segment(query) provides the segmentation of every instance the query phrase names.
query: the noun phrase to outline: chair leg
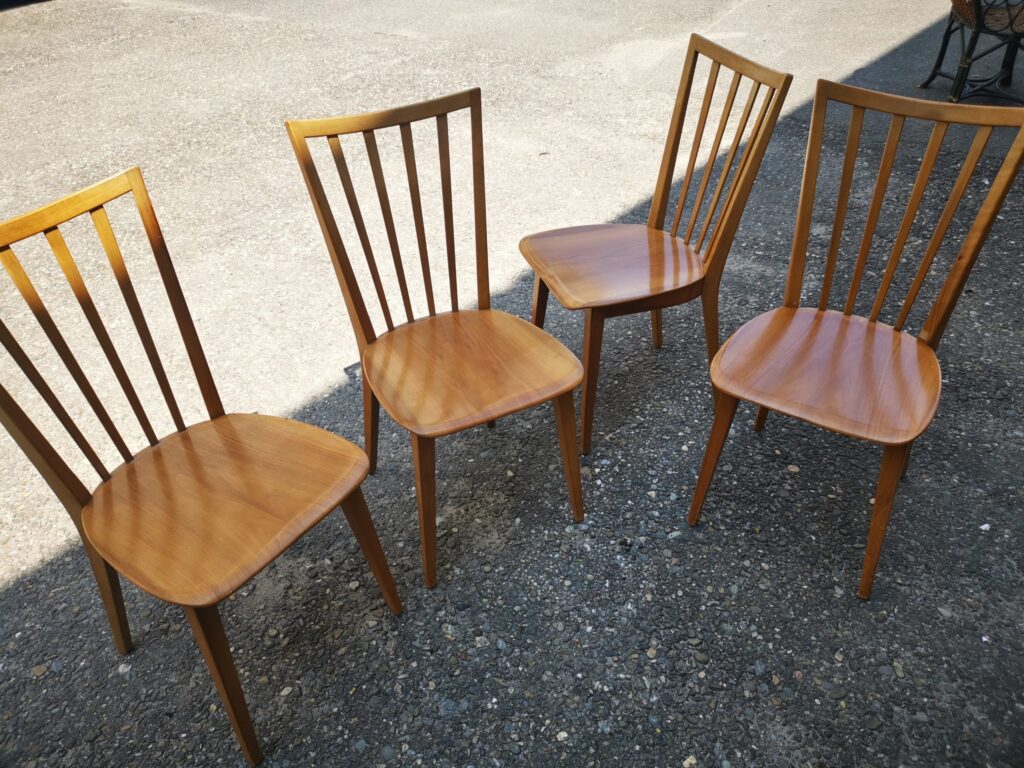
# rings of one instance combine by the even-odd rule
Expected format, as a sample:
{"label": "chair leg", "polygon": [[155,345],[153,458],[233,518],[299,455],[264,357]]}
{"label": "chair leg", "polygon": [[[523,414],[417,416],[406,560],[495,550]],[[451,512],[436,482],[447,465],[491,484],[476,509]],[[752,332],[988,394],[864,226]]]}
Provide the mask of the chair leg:
{"label": "chair leg", "polygon": [[382,549],[361,489],[358,488],[343,501],[341,505],[350,527],[379,586],[390,609],[395,616],[402,613],[403,607],[385,555]]}
{"label": "chair leg", "polygon": [[580,453],[587,454],[590,450],[600,359],[603,336],[604,316],[598,310],[586,309],[583,348],[583,357],[584,375],[582,389]]}
{"label": "chair leg", "polygon": [[420,528],[421,546],[421,556],[424,572],[424,582],[426,587],[431,588],[437,584],[436,563],[436,488],[435,465],[435,439],[423,437],[412,433],[413,462]]}
{"label": "chair leg", "polygon": [[979,30],[973,29],[970,35],[967,43],[962,53],[958,68],[952,86],[949,100],[953,102],[959,102],[962,93],[966,85],[969,72],[973,62],[972,57],[980,35]]}
{"label": "chair leg", "polygon": [[882,464],[877,485],[874,505],[858,594],[861,599],[866,600],[870,597],[874,576],[899,479],[909,451],[910,444],[895,446],[885,446],[883,454]]}
{"label": "chair leg", "polygon": [[719,336],[718,297],[717,286],[712,290],[708,290],[702,293],[701,301],[708,355],[708,365],[710,366],[720,347]]}
{"label": "chair leg", "polygon": [[232,657],[229,646],[216,605],[202,607],[183,607],[186,616],[193,629],[196,639],[222,701],[243,753],[250,764],[256,766],[263,758]]}
{"label": "chair leg", "polygon": [[654,348],[659,349],[663,346],[662,312],[661,308],[650,311],[652,334],[652,340]]}
{"label": "chair leg", "polygon": [[96,581],[113,636],[116,649],[122,655],[130,653],[133,649],[133,645],[118,573],[87,543],[84,544]]}
{"label": "chair leg", "polygon": [[719,458],[730,428],[739,402],[737,398],[719,392],[716,401],[715,416],[700,473],[695,489],[688,520],[691,527],[697,524],[706,494],[709,487]]}
{"label": "chair leg", "polygon": [[364,419],[364,448],[369,460],[369,474],[373,474],[376,470],[377,458],[377,449],[379,430],[380,407],[379,402],[368,383],[364,374],[362,380],[362,388]]}
{"label": "chair leg", "polygon": [[539,275],[535,275],[531,322],[536,326],[540,328],[544,328],[549,292],[549,288]]}
{"label": "chair leg", "polygon": [[906,446],[906,454],[904,458],[903,464],[900,475],[901,480],[906,477],[909,470],[910,462],[910,458],[912,443]]}
{"label": "chair leg", "polygon": [[1012,85],[1013,70],[1015,65],[1017,54],[1021,44],[1021,38],[1015,37],[1009,40],[1006,47],[1001,65],[1001,77],[998,83],[1004,87],[1008,87]]}
{"label": "chair leg", "polygon": [[572,391],[559,396],[552,401],[555,413],[565,475],[574,522],[579,523],[584,520],[584,512],[580,473],[580,469],[575,422],[575,410]]}
{"label": "chair leg", "polygon": [[955,29],[956,19],[955,15],[951,12],[943,35],[938,54],[932,70],[926,80],[919,85],[920,88],[926,88],[931,84],[939,73],[947,52],[949,41]]}
{"label": "chair leg", "polygon": [[763,406],[759,406],[755,417],[754,426],[755,432],[761,432],[764,428],[769,409]]}
{"label": "chair leg", "polygon": [[496,427],[496,420],[491,420],[486,422],[486,427],[489,429],[495,429]]}

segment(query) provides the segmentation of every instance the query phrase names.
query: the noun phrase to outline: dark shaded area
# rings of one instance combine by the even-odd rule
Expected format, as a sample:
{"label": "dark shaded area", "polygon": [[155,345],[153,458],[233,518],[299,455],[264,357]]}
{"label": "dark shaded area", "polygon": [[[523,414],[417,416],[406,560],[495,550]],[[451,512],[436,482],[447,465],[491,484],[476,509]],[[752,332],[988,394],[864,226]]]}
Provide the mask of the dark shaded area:
{"label": "dark shaded area", "polygon": [[[270,766],[331,764],[518,765],[676,765],[695,754],[699,766],[1021,765],[1024,750],[1024,575],[1020,483],[1024,362],[1019,344],[1024,185],[1018,179],[939,350],[946,382],[939,415],[915,449],[911,472],[900,487],[871,602],[855,597],[880,450],[776,417],[761,436],[751,430],[752,410],[742,406],[697,529],[687,529],[684,516],[712,417],[699,308],[690,306],[666,312],[665,348],[653,350],[646,315],[610,320],[606,332],[593,452],[585,459],[586,523],[571,527],[552,412],[545,406],[438,442],[439,587],[422,589],[409,441],[385,416],[382,420],[379,470],[363,487],[407,608],[403,617],[391,618],[340,515],[333,515],[225,605],[222,614]],[[117,658],[82,551],[74,550],[0,592],[0,763],[16,765],[241,765],[242,759],[181,612],[127,587],[137,651]],[[780,122],[722,281],[722,336],[781,299],[810,108],[806,103]],[[856,85],[909,94],[933,61],[942,25],[937,23],[848,79]],[[359,441],[362,421],[357,366],[349,382],[294,415]],[[547,329],[579,351],[582,318],[550,304]],[[527,316],[532,279],[525,274],[510,291],[494,297],[495,307]],[[866,154],[879,152],[885,134],[873,130],[864,138]],[[645,199],[620,220],[644,222],[650,202]],[[902,166],[897,183],[912,182],[913,167]],[[959,168],[937,171],[947,183]],[[940,85],[922,95],[945,98]],[[890,237],[898,218],[881,223]]]}
{"label": "dark shaded area", "polygon": [[0,11],[2,11],[25,6],[38,4],[49,1],[47,0],[0,0]]}

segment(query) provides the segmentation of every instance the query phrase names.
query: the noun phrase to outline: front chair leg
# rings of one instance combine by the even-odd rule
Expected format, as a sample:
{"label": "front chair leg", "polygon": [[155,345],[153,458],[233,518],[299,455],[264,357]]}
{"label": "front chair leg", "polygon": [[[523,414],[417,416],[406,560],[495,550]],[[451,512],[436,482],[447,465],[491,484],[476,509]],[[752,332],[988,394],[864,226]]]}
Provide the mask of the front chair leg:
{"label": "front chair leg", "polygon": [[377,448],[379,432],[379,415],[380,407],[377,399],[364,374],[362,378],[362,388],[364,419],[364,448],[369,460],[369,474],[373,474],[376,470],[377,458]]}
{"label": "front chair leg", "polygon": [[769,411],[768,407],[759,406],[755,417],[754,426],[755,432],[760,432],[763,430]]}
{"label": "front chair leg", "polygon": [[216,605],[201,607],[183,607],[186,616],[193,629],[196,639],[218,691],[241,748],[248,762],[254,766],[262,762],[262,755],[226,637]]}
{"label": "front chair leg", "polygon": [[738,403],[737,398],[718,392],[716,403],[715,417],[706,450],[700,474],[696,485],[689,515],[688,522],[691,527],[697,524],[706,494],[709,487],[719,458],[733,420]]}
{"label": "front chair leg", "polygon": [[549,292],[549,288],[539,275],[535,275],[531,322],[536,326],[540,328],[544,328]]}
{"label": "front chair leg", "polygon": [[113,636],[117,651],[121,654],[127,654],[132,651],[133,645],[118,573],[87,543],[84,544],[96,581]]}
{"label": "front chair leg", "polygon": [[604,315],[594,309],[586,309],[583,348],[583,357],[584,375],[582,389],[580,451],[584,454],[589,453],[590,449],[603,333]]}
{"label": "front chair leg", "polygon": [[424,582],[426,587],[431,588],[437,584],[436,561],[436,488],[435,465],[435,438],[423,437],[413,433],[412,442],[413,462],[420,528],[421,546],[421,555],[424,572]]}
{"label": "front chair leg", "polygon": [[662,309],[655,309],[650,312],[652,332],[652,340],[654,348],[659,349],[663,346],[663,342]]}
{"label": "front chair leg", "polygon": [[954,31],[956,22],[955,14],[951,12],[943,35],[936,60],[932,70],[927,78],[919,86],[919,88],[927,88],[939,73],[945,58],[950,38]]}
{"label": "front chair leg", "polygon": [[885,446],[883,454],[882,464],[876,490],[874,505],[858,594],[861,599],[866,600],[870,597],[875,572],[898,483],[909,452],[910,444],[894,446]]}
{"label": "front chair leg", "polygon": [[357,488],[341,504],[342,508],[350,527],[379,586],[391,611],[395,615],[401,614],[403,607],[392,575],[378,537],[361,489]]}
{"label": "front chair leg", "polygon": [[580,473],[579,456],[577,448],[575,422],[575,410],[572,391],[559,396],[552,401],[555,413],[563,461],[565,475],[574,522],[579,523],[584,520],[584,512]]}

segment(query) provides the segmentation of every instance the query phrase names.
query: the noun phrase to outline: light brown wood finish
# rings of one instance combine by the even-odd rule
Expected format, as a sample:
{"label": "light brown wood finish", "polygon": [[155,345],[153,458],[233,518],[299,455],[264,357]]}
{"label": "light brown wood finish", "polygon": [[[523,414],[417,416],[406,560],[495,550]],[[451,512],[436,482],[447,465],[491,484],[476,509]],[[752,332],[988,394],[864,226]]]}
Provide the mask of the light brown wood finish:
{"label": "light brown wood finish", "polygon": [[[591,445],[603,322],[610,317],[651,311],[653,346],[663,345],[661,310],[701,298],[709,364],[718,348],[718,293],[722,272],[747,200],[788,91],[792,76],[765,68],[695,34],[689,44],[647,225],[614,224],[573,227],[530,235],[520,242],[520,251],[536,273],[533,313],[534,324],[543,327],[549,289],[566,308],[587,312],[583,357],[585,373],[581,411],[581,451],[588,452]],[[675,167],[698,61],[704,57],[710,63],[675,215],[669,231],[665,230]],[[711,131],[713,97],[718,81],[726,76],[729,71],[729,87],[715,129]],[[724,156],[715,184],[715,166],[721,149]],[[684,216],[691,188],[695,192],[688,216]],[[696,182],[698,163],[703,154],[706,163]],[[734,105],[743,103],[738,115],[732,116]],[[713,132],[709,147],[703,138]]]}
{"label": "light brown wood finish", "polygon": [[[343,294],[361,354],[367,446],[372,468],[376,462],[377,402],[411,435],[425,585],[437,584],[435,439],[482,424],[493,427],[496,419],[550,400],[554,404],[574,521],[584,519],[574,421],[566,421],[566,404],[582,378],[582,366],[569,350],[539,328],[509,314],[490,309],[480,90],[476,89],[418,104],[370,114],[314,120],[291,120],[286,125]],[[458,293],[449,114],[469,109],[472,147],[474,259],[477,308],[466,308]],[[381,166],[376,133],[398,127],[402,144],[419,268],[423,278],[427,317],[414,318],[401,255],[403,249],[394,224],[392,197]],[[342,137],[361,133],[368,155],[406,320],[404,324],[391,321],[398,314],[390,310],[347,164]],[[433,119],[437,133],[440,188],[450,312],[445,312],[435,293],[441,288],[431,278],[424,209],[428,196],[418,171],[413,123]],[[310,148],[311,140],[328,140],[386,329],[376,330]]]}
{"label": "light brown wood finish", "polygon": [[[247,414],[225,414],[138,168],[0,225],[0,261],[124,462],[111,471],[5,323],[0,319],[0,342],[96,472],[99,482],[92,492],[30,418],[6,388],[0,385],[0,420],[61,500],[83,539],[119,652],[127,653],[133,647],[119,581],[119,573],[155,597],[183,606],[247,760],[259,763],[261,753],[216,607],[340,503],[392,611],[401,612],[401,604],[359,488],[369,466],[363,452],[347,441],[318,428],[280,418]],[[134,199],[210,419],[186,427],[104,206],[128,194]],[[39,233],[45,236],[148,444],[134,451],[105,407],[11,247]],[[158,436],[59,227],[87,213],[95,227],[175,428],[169,435]]]}
{"label": "light brown wood finish", "polygon": [[[711,366],[712,385],[721,393],[712,432],[689,514],[690,525],[696,525],[738,399],[758,405],[755,429],[762,430],[769,409],[836,432],[882,445],[884,450],[858,595],[868,599],[898,482],[908,465],[911,445],[925,430],[934,416],[941,391],[941,373],[936,351],[946,325],[981,248],[1024,158],[1024,109],[941,104],[883,94],[819,80],[813,111],[783,306],[746,322],[720,349]],[[801,304],[828,106],[835,103],[849,106],[851,115],[833,222],[834,231],[825,257],[821,292],[813,308]],[[960,170],[948,194],[892,326],[879,321],[914,225],[919,224],[921,202],[951,123],[976,130],[965,156],[954,159]],[[881,274],[866,317],[853,313],[873,250],[872,246],[904,126],[908,119],[933,123],[924,151],[908,153],[921,158],[889,253],[883,256]],[[1008,128],[1012,139],[990,184],[963,240],[916,337],[902,330],[962,201],[993,131]],[[855,163],[865,113],[879,113],[891,123],[865,216],[865,228],[852,266],[849,291],[839,292],[842,310],[830,308]],[[960,212],[964,222],[972,214]]]}

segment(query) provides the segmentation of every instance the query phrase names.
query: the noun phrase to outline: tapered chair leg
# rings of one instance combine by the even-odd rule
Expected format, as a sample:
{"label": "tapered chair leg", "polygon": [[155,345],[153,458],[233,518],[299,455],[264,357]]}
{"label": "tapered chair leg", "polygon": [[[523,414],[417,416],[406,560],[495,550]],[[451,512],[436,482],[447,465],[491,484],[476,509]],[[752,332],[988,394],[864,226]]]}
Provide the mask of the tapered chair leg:
{"label": "tapered chair leg", "polygon": [[362,380],[362,388],[364,419],[364,448],[369,460],[369,474],[373,474],[376,470],[377,458],[377,447],[379,432],[380,407],[379,402],[368,383],[364,374]]}
{"label": "tapered chair leg", "polygon": [[755,432],[761,432],[764,428],[769,411],[769,409],[759,405],[755,418],[754,427]]}
{"label": "tapered chair leg", "polygon": [[203,607],[184,607],[184,612],[192,628],[201,651],[220,696],[243,753],[251,765],[258,765],[262,760],[262,755],[222,624],[216,605]]}
{"label": "tapered chair leg", "polygon": [[920,88],[926,88],[932,83],[940,71],[945,58],[948,47],[949,41],[955,29],[956,19],[955,15],[951,13],[946,26],[935,63],[931,72],[924,82],[919,85]]}
{"label": "tapered chair leg", "polygon": [[949,100],[953,102],[959,102],[962,93],[967,83],[969,72],[973,63],[973,56],[980,34],[979,30],[972,30],[967,43],[962,53],[958,68],[954,78]]}
{"label": "tapered chair leg", "polygon": [[435,439],[412,434],[412,442],[413,464],[420,526],[421,548],[421,556],[424,572],[424,582],[426,587],[431,588],[437,584],[436,563],[436,488],[435,465]]}
{"label": "tapered chair leg", "polygon": [[85,546],[113,636],[116,649],[121,654],[127,654],[132,651],[133,645],[118,573],[107,563],[102,558],[87,542]]}
{"label": "tapered chair leg", "polygon": [[584,454],[589,453],[590,449],[603,334],[604,316],[598,310],[588,309],[585,312],[585,322],[583,346],[583,357],[584,375],[582,389],[580,451]]}
{"label": "tapered chair leg", "polygon": [[701,301],[708,355],[708,365],[710,366],[720,346],[719,336],[718,293],[717,286],[713,290],[706,290],[701,297]]}
{"label": "tapered chair leg", "polygon": [[555,413],[563,461],[565,475],[574,522],[578,523],[584,520],[584,512],[575,421],[575,410],[572,391],[559,396],[552,401]]}
{"label": "tapered chair leg", "polygon": [[536,326],[540,328],[544,328],[549,292],[549,288],[539,275],[535,275],[531,322]]}
{"label": "tapered chair leg", "polygon": [[381,546],[361,489],[358,488],[343,501],[341,505],[350,527],[379,586],[391,611],[395,615],[401,614],[403,607],[389,566]]}
{"label": "tapered chair leg", "polygon": [[906,445],[906,453],[904,459],[903,464],[900,475],[901,480],[906,477],[909,470],[911,453],[912,443]]}
{"label": "tapered chair leg", "polygon": [[875,572],[898,483],[909,451],[910,445],[885,446],[881,468],[876,490],[874,505],[858,594],[860,598],[866,600],[870,597]]}
{"label": "tapered chair leg", "polygon": [[717,396],[715,415],[700,474],[695,489],[688,518],[688,522],[691,527],[697,524],[706,494],[714,474],[715,469],[734,417],[739,402],[737,398],[719,392]]}
{"label": "tapered chair leg", "polygon": [[655,309],[650,312],[652,331],[652,338],[653,346],[658,349],[662,348],[663,342],[662,309]]}

